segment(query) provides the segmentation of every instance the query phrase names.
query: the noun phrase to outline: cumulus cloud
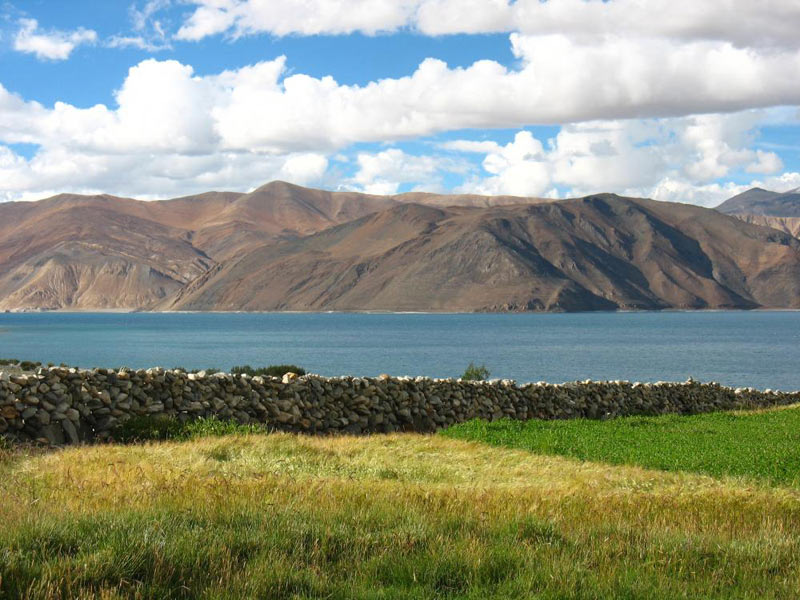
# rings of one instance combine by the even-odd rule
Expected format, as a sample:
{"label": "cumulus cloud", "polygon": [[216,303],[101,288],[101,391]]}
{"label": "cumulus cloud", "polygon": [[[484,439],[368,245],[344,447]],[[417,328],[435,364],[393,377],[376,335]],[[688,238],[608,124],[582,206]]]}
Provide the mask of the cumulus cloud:
{"label": "cumulus cloud", "polygon": [[169,147],[186,151],[218,144],[228,150],[276,152],[329,151],[357,142],[386,142],[466,128],[510,128],[536,124],[557,124],[604,119],[648,118],[729,111],[755,107],[800,104],[800,51],[776,51],[760,54],[725,43],[697,42],[674,48],[664,41],[654,46],[620,37],[600,46],[585,46],[562,35],[528,37],[512,34],[512,48],[520,60],[519,68],[509,69],[494,61],[481,60],[465,68],[451,68],[438,59],[425,59],[410,76],[383,79],[362,85],[340,85],[335,79],[288,72],[285,56],[213,75],[196,76],[191,66],[174,61],[146,60],[131,68],[117,95],[118,106],[81,109],[60,103],[48,110],[29,102],[16,109],[38,116],[34,119],[9,120],[5,137],[23,136],[48,138],[59,133],[76,137],[79,144],[112,152],[119,147]]}
{"label": "cumulus cloud", "polygon": [[179,39],[196,40],[224,32],[235,36],[265,33],[281,36],[288,35],[343,34],[357,31],[369,34],[409,29],[428,35],[471,33],[519,32],[535,35],[561,33],[585,39],[595,39],[606,36],[666,37],[687,41],[709,40],[728,41],[737,46],[780,46],[790,48],[798,48],[796,25],[800,17],[800,5],[793,0],[727,0],[723,3],[687,0],[406,0],[188,0],[196,7],[176,35]]}
{"label": "cumulus cloud", "polygon": [[[115,95],[116,104],[80,108],[61,101],[47,107],[0,88],[0,144],[28,143],[40,147],[29,161],[6,147],[3,151],[0,191],[8,199],[39,190],[91,190],[162,196],[224,186],[242,189],[276,177],[309,184],[325,180],[329,156],[358,142],[391,142],[466,128],[519,128],[532,124],[567,123],[547,145],[524,130],[509,144],[470,140],[450,142],[446,150],[482,154],[482,172],[468,176],[463,190],[521,195],[551,195],[561,188],[579,192],[614,191],[673,198],[684,186],[713,186],[732,173],[775,176],[784,168],[776,153],[752,148],[758,126],[780,112],[780,119],[795,118],[800,92],[800,63],[800,50],[776,49],[761,54],[729,42],[695,41],[676,46],[664,39],[654,46],[637,39],[614,39],[595,47],[561,35],[531,36],[513,34],[510,41],[521,64],[512,69],[491,61],[479,61],[467,68],[450,68],[440,60],[426,59],[407,77],[382,79],[362,85],[341,85],[331,77],[316,78],[289,70],[285,56],[214,74],[198,76],[192,67],[174,60],[145,60],[131,68]],[[404,183],[438,187],[446,173],[465,173],[456,155],[419,157],[390,148],[375,154],[361,153],[349,184],[373,192],[394,192]],[[746,110],[724,115],[719,111],[788,104],[790,109]],[[722,192],[708,187],[709,197]]]}
{"label": "cumulus cloud", "polygon": [[[216,78],[195,77],[192,68],[174,61],[146,60],[133,67],[115,95],[118,106],[112,108],[101,104],[83,109],[59,101],[51,108],[26,100],[0,86],[0,145],[0,175],[0,200],[40,198],[54,192],[71,191],[82,193],[104,192],[143,197],[166,197],[216,189],[248,190],[272,179],[285,179],[308,185],[318,184],[327,170],[327,158],[323,153],[282,148],[272,152],[262,152],[255,149],[225,149],[211,113],[228,88]],[[8,145],[19,143],[38,145],[34,156],[27,160]]]}
{"label": "cumulus cloud", "polygon": [[783,162],[778,155],[772,152],[767,152],[760,150],[755,150],[757,161],[748,164],[745,170],[749,173],[768,174],[773,174],[783,169]]}
{"label": "cumulus cloud", "polygon": [[[332,77],[315,78],[301,73],[287,75],[285,57],[209,76],[193,77],[190,67],[168,61],[143,63],[133,68],[127,80],[148,78],[149,89],[159,89],[162,82],[166,85],[166,93],[150,94],[152,104],[174,104],[175,98],[167,92],[182,87],[195,89],[194,101],[227,149],[314,150],[338,148],[359,141],[390,141],[464,128],[520,127],[531,124],[556,124],[600,119],[637,118],[735,110],[747,107],[800,104],[800,77],[788,77],[787,73],[800,73],[800,53],[773,53],[762,57],[728,46],[722,48],[697,45],[676,53],[669,48],[653,50],[651,59],[644,55],[649,50],[623,40],[592,51],[576,46],[570,39],[556,36],[526,40],[514,35],[514,49],[525,62],[519,70],[510,70],[493,61],[480,61],[466,68],[450,68],[440,60],[425,59],[411,76],[376,81],[360,86],[339,85]],[[189,109],[183,117],[177,112],[178,120],[194,118],[198,110]]]}
{"label": "cumulus cloud", "polygon": [[[545,146],[528,131],[520,131],[507,145],[458,139],[441,145],[444,150],[483,154],[482,173],[470,177],[458,191],[486,194],[508,194],[528,196],[554,196],[556,189],[566,190],[563,195],[576,196],[606,191],[676,201],[713,205],[746,188],[732,184],[719,184],[717,180],[740,172],[773,175],[784,167],[777,154],[751,148],[757,127],[770,117],[765,111],[747,111],[741,113],[647,120],[601,121],[567,125]],[[793,180],[791,173],[764,179],[764,185],[785,189]],[[781,183],[780,176],[790,179]]]}
{"label": "cumulus cloud", "polygon": [[659,200],[695,204],[708,207],[715,207],[725,200],[746,190],[755,187],[781,192],[788,191],[800,185],[800,172],[788,172],[780,175],[759,179],[752,179],[746,183],[738,184],[733,182],[715,183],[696,185],[684,180],[678,180],[667,177],[661,181],[647,193],[640,193],[635,195],[649,197]]}
{"label": "cumulus cloud", "polygon": [[414,183],[424,185],[426,191],[435,191],[441,188],[441,178],[444,172],[463,173],[468,169],[465,163],[445,157],[411,155],[395,147],[376,153],[360,152],[357,157],[358,170],[350,182],[355,189],[372,194],[396,194],[403,183]]}
{"label": "cumulus cloud", "polygon": [[24,18],[19,21],[20,27],[14,39],[14,49],[20,52],[33,54],[38,58],[44,60],[66,60],[75,48],[82,44],[94,44],[97,40],[97,35],[95,31],[81,28],[71,32],[52,30],[47,32],[39,30],[38,23],[35,19]]}
{"label": "cumulus cloud", "polygon": [[16,154],[9,147],[0,145],[0,201],[15,200],[35,200],[67,191],[86,194],[109,193],[146,199],[173,197],[213,190],[250,190],[268,181],[278,179],[289,180],[302,185],[318,185],[327,167],[327,160],[323,155],[303,154],[291,154],[275,156],[246,153],[215,152],[203,155],[190,155],[171,153],[145,153],[105,154],[81,153],[65,148],[42,148],[30,161]]}
{"label": "cumulus cloud", "polygon": [[[341,86],[331,77],[314,78],[301,74],[285,76],[285,58],[219,75],[218,83],[232,90],[226,100],[214,107],[215,127],[227,148],[258,148],[271,151],[340,148],[357,141],[390,141],[464,128],[512,128],[535,124],[560,124],[596,120],[641,119],[723,112],[800,103],[800,44],[795,25],[800,19],[800,5],[794,0],[726,0],[725,5],[691,0],[234,0],[189,0],[195,7],[175,37],[191,41],[220,33],[234,37],[254,34],[301,35],[392,32],[407,29],[431,35],[458,33],[511,32],[510,41],[517,64],[511,68],[486,59],[464,68],[453,68],[431,57],[406,77],[379,80],[360,86]],[[693,166],[698,172],[736,157],[715,155],[725,149],[707,148],[707,163]],[[781,168],[771,155],[752,167],[754,173]],[[272,118],[257,118],[268,111]]]}

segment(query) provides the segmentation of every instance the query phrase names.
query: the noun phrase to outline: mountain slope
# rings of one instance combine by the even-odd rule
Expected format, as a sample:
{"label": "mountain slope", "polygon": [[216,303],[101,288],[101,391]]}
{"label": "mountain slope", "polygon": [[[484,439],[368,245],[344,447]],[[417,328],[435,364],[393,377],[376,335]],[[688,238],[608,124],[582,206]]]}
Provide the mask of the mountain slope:
{"label": "mountain slope", "polygon": [[0,203],[0,309],[146,309],[172,296],[216,265],[268,243],[301,237],[413,200],[434,204],[489,204],[515,201],[529,202],[538,200],[468,196],[441,196],[433,194],[382,196],[308,189],[283,182],[272,182],[249,193],[213,192],[162,201],[145,202],[105,195],[89,196],[64,194],[36,202]]}
{"label": "mountain slope", "polygon": [[776,217],[800,217],[800,188],[781,193],[765,190],[761,188],[751,188],[751,189],[732,197],[715,208],[717,210],[726,214],[771,216]]}
{"label": "mountain slope", "polygon": [[411,204],[399,206],[303,238],[267,245],[218,266],[159,306],[166,309],[203,310],[599,310],[618,309],[800,307],[800,242],[788,235],[698,207],[605,195],[543,204],[441,208]]}
{"label": "mountain slope", "polygon": [[206,271],[215,262],[185,240],[185,231],[137,216],[136,201],[106,196],[86,197],[59,196],[39,203],[0,204],[0,309],[33,308],[135,308],[148,305],[173,294],[184,285]]}
{"label": "mountain slope", "polygon": [[771,227],[800,239],[800,217],[778,217],[747,214],[735,215],[746,222],[767,227]]}

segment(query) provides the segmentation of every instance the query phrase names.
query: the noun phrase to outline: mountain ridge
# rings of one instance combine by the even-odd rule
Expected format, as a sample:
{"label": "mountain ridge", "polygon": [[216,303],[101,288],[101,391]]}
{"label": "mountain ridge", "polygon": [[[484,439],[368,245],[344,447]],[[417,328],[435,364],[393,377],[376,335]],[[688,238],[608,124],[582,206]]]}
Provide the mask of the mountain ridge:
{"label": "mountain ridge", "polygon": [[386,196],[316,190],[276,180],[247,193],[213,192],[149,202],[107,195],[85,196],[62,194],[38,202],[0,204],[0,310],[40,309],[209,310],[366,310],[557,311],[688,308],[800,308],[800,242],[786,232],[699,207],[603,194],[557,201],[552,199],[415,193]]}

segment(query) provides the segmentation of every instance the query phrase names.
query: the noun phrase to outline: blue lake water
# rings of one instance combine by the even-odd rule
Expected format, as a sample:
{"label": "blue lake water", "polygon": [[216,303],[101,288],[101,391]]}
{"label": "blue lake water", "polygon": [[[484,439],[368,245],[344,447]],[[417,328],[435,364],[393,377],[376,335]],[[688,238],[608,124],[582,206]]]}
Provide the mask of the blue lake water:
{"label": "blue lake water", "polygon": [[731,385],[788,390],[800,389],[800,312],[666,312],[553,314],[350,314],[344,313],[130,314],[58,313],[0,314],[0,356],[82,366],[174,367],[227,369],[236,364],[262,365],[292,363],[323,375],[423,375],[439,377],[459,376],[470,361],[488,366],[493,377],[556,382],[589,379],[665,380],[684,381],[689,377]]}

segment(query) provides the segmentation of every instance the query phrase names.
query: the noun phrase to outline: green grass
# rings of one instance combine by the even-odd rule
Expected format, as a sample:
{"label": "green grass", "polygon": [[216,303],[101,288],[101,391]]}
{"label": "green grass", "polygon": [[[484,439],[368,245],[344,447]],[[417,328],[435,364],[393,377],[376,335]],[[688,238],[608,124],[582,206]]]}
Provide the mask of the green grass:
{"label": "green grass", "polygon": [[629,417],[608,420],[520,421],[503,420],[492,422],[477,420],[453,426],[440,434],[453,439],[473,440],[504,447],[522,449],[540,454],[566,456],[584,460],[633,465],[669,471],[686,471],[717,476],[741,476],[800,488],[800,407],[786,409],[744,413],[724,412],[690,416]]}
{"label": "green grass", "polygon": [[[800,490],[771,482],[663,471],[577,460],[435,435],[335,436],[326,437],[222,431],[228,424],[203,422],[188,440],[87,446],[49,452],[37,447],[0,449],[0,598],[179,598],[372,599],[409,598],[656,599],[660,598],[779,599],[796,597],[800,575]],[[790,431],[797,409],[751,415],[770,415],[769,427]],[[681,417],[673,424],[696,423],[695,417]]]}
{"label": "green grass", "polygon": [[165,416],[136,416],[125,421],[115,428],[112,434],[113,440],[123,443],[135,443],[159,440],[189,440],[202,437],[217,437],[236,434],[267,433],[268,429],[264,425],[254,424],[240,424],[231,420],[222,420],[215,417],[203,418],[190,421],[182,422],[177,419]]}

